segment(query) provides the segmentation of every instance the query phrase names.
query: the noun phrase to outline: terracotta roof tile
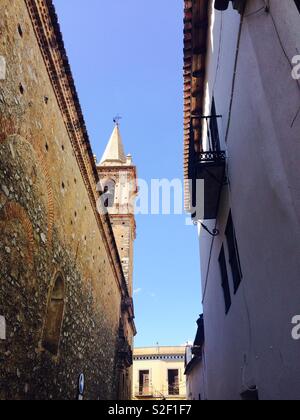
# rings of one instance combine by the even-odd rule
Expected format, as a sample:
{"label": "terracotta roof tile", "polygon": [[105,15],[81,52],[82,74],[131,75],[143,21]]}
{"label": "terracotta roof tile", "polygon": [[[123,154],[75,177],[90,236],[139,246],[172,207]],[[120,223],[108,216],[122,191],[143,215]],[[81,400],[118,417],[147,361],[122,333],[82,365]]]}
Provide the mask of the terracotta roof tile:
{"label": "terracotta roof tile", "polygon": [[[190,149],[190,130],[194,129],[194,139],[199,143],[201,140],[201,134],[202,124],[199,120],[196,124],[191,122],[192,114],[202,114],[204,92],[205,72],[205,68],[207,48],[208,20],[208,0],[185,0],[184,5],[184,64],[183,68],[184,82],[184,159],[185,195],[185,207],[188,212],[190,209],[190,196],[188,179],[189,173]],[[195,150],[200,150],[202,146],[201,144],[195,144]]]}

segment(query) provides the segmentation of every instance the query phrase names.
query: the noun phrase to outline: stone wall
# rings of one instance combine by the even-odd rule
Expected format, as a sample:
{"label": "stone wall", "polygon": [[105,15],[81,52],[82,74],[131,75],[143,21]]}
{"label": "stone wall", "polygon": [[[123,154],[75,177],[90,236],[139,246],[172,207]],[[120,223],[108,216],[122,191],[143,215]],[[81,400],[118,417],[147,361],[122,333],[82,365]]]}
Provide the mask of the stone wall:
{"label": "stone wall", "polygon": [[134,234],[135,228],[134,221],[131,215],[125,216],[111,216],[113,229],[119,251],[120,256],[122,264],[124,274],[128,287],[131,296],[133,292],[133,254]]}
{"label": "stone wall", "polygon": [[[0,313],[6,319],[6,340],[0,341],[0,399],[76,399],[78,376],[84,372],[86,379],[86,399],[108,399],[116,397],[116,360],[122,297],[128,293],[120,276],[122,270],[108,218],[103,220],[97,214],[92,194],[96,194],[96,180],[88,142],[79,141],[79,137],[86,138],[85,128],[80,120],[76,126],[67,121],[66,115],[72,115],[76,121],[76,108],[72,101],[66,102],[67,113],[55,87],[55,81],[62,80],[64,74],[50,74],[41,49],[41,36],[37,38],[37,24],[29,13],[31,3],[37,6],[37,10],[32,6],[31,13],[43,12],[49,25],[51,1],[0,0],[0,56],[5,57],[7,68],[5,80],[0,80]],[[58,355],[53,355],[42,347],[42,339],[48,303],[57,273],[61,273],[65,286],[64,313]],[[57,39],[50,32],[48,42],[53,44],[53,56],[49,56],[49,63],[57,51]],[[68,73],[68,65],[63,69]]]}

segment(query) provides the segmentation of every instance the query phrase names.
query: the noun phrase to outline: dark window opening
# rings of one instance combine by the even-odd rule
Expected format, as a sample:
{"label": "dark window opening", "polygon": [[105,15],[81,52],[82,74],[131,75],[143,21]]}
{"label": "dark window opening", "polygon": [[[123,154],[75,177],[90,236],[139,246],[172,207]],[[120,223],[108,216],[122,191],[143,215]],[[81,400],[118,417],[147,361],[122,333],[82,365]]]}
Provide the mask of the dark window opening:
{"label": "dark window opening", "polygon": [[229,0],[216,0],[215,3],[215,9],[220,11],[224,11],[228,9],[229,4]]}
{"label": "dark window opening", "polygon": [[219,262],[221,273],[222,282],[223,294],[224,292],[225,309],[226,315],[229,311],[231,306],[231,297],[229,283],[225,255],[224,246],[222,246],[221,252],[219,258]]}
{"label": "dark window opening", "polygon": [[234,293],[236,293],[239,287],[242,280],[242,273],[239,254],[235,231],[231,211],[229,217],[227,224],[226,231],[226,235],[228,247],[229,255],[229,260],[231,267],[234,286]]}
{"label": "dark window opening", "polygon": [[139,371],[139,395],[144,396],[149,395],[150,393],[150,374],[149,370]]}
{"label": "dark window opening", "polygon": [[18,27],[18,31],[20,36],[23,37],[23,31],[21,26],[19,23]]}
{"label": "dark window opening", "polygon": [[297,6],[299,13],[300,11],[300,0],[295,0],[296,8]]}
{"label": "dark window opening", "polygon": [[179,371],[177,370],[168,370],[168,394],[171,395],[179,395]]}
{"label": "dark window opening", "polygon": [[111,208],[114,206],[115,198],[115,190],[116,186],[114,181],[112,180],[108,180],[105,185],[103,191],[103,199],[104,207],[107,208]]}
{"label": "dark window opening", "polygon": [[63,319],[64,307],[64,296],[65,294],[64,281],[62,277],[58,276],[55,282],[48,305],[45,326],[44,325],[43,339],[42,344],[44,348],[54,355],[58,354],[61,331]]}
{"label": "dark window opening", "polygon": [[21,94],[22,95],[23,95],[25,91],[23,86],[21,83],[19,86],[19,90]]}

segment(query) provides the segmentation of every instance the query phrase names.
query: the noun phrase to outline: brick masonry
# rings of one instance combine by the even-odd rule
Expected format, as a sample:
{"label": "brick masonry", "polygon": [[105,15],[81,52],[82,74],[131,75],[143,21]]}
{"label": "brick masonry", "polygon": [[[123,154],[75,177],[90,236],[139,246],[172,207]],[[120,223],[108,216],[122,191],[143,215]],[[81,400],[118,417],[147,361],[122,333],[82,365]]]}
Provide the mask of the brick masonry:
{"label": "brick masonry", "polygon": [[[97,174],[87,136],[69,71],[57,34],[53,27],[53,11],[50,1],[0,0],[0,56],[6,59],[6,78],[0,82],[0,314],[6,320],[6,340],[0,340],[0,399],[76,399],[78,375],[84,372],[86,379],[85,399],[109,399],[117,397],[120,323],[127,323],[124,329],[130,343],[135,332],[132,316],[124,314],[122,302],[129,296],[109,217],[99,217],[95,207]],[[54,356],[42,348],[42,337],[49,298],[57,272],[61,273],[65,282],[65,307],[58,355]],[[56,58],[58,63],[51,73],[49,65]],[[56,85],[59,81],[65,90],[59,90]],[[38,19],[42,14],[44,19],[37,25]],[[49,62],[45,58],[47,53]]]}

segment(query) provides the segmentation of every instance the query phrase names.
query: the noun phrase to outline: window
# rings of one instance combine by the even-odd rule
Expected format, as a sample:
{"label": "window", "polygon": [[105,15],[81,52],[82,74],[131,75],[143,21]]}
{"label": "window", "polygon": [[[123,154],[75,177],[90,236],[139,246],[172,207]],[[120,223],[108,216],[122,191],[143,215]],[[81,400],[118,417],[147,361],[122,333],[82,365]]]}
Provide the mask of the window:
{"label": "window", "polygon": [[231,297],[229,284],[228,277],[226,262],[224,247],[223,245],[221,251],[219,258],[219,262],[221,273],[222,282],[223,294],[224,292],[225,310],[226,314],[228,313],[231,306]]}
{"label": "window", "polygon": [[168,394],[171,395],[176,396],[174,395],[179,395],[179,371],[177,370],[168,370]]}
{"label": "window", "polygon": [[114,181],[112,180],[107,180],[105,183],[103,190],[103,199],[104,207],[107,208],[111,208],[114,206],[115,196],[115,190],[116,186]]}
{"label": "window", "polygon": [[60,274],[56,279],[51,295],[48,305],[45,325],[44,328],[42,346],[43,344],[44,349],[55,355],[58,354],[60,338],[61,331],[63,319],[64,307],[64,294],[65,296],[64,280]]}
{"label": "window", "polygon": [[234,286],[234,293],[236,293],[240,285],[242,278],[242,273],[241,269],[239,253],[234,226],[231,211],[230,213],[226,229],[226,235],[228,247],[229,255],[229,260],[231,267]]}
{"label": "window", "polygon": [[295,0],[296,7],[297,7],[299,11],[300,13],[300,0]]}
{"label": "window", "polygon": [[139,372],[139,395],[142,396],[146,396],[150,394],[150,371],[148,370],[144,370]]}

